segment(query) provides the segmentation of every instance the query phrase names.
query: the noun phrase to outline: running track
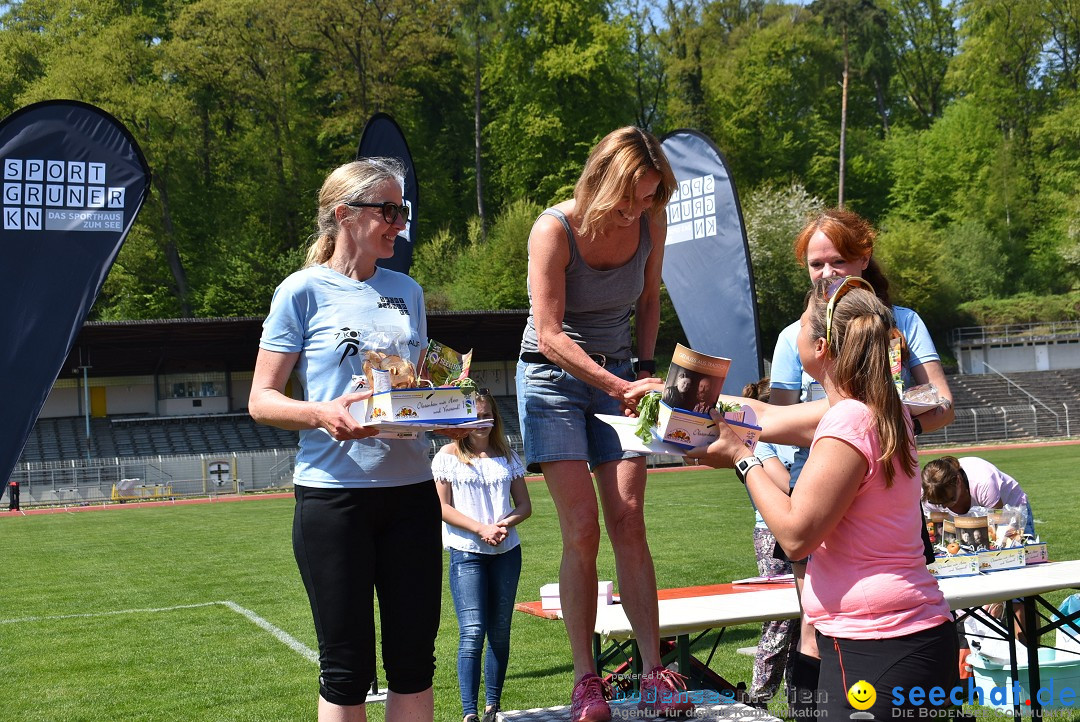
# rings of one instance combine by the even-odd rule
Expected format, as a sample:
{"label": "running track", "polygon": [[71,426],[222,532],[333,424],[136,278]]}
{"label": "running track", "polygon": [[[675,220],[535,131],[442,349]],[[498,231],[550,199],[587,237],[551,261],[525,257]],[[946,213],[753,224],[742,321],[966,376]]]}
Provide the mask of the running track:
{"label": "running track", "polygon": [[[114,503],[106,501],[85,506],[61,506],[25,509],[21,511],[0,510],[0,518],[60,513],[120,510],[125,509],[197,504],[223,503],[269,499],[284,499],[294,497],[290,491],[280,493],[258,493],[204,498],[180,499],[173,501],[157,501]],[[987,446],[969,446],[946,448],[934,448],[919,451],[920,455],[930,455],[974,453],[999,450],[1080,445],[1080,440],[1062,440],[1060,441],[1032,442]],[[687,470],[705,470],[709,468],[705,466],[677,466],[649,470],[652,474],[675,472]],[[530,476],[528,481],[533,482],[543,481],[541,475]]]}

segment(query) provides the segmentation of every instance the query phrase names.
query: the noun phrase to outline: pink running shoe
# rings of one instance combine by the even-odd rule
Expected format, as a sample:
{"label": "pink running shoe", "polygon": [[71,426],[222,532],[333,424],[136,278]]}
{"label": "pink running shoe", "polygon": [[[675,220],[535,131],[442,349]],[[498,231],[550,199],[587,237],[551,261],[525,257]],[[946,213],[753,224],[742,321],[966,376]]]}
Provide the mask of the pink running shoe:
{"label": "pink running shoe", "polygon": [[573,722],[609,722],[611,718],[611,710],[606,700],[611,696],[608,686],[600,677],[591,673],[582,677],[575,686],[572,693],[571,718]]}
{"label": "pink running shoe", "polygon": [[658,716],[675,717],[692,714],[695,708],[694,704],[690,701],[684,676],[662,666],[657,666],[641,678],[639,708],[650,712]]}

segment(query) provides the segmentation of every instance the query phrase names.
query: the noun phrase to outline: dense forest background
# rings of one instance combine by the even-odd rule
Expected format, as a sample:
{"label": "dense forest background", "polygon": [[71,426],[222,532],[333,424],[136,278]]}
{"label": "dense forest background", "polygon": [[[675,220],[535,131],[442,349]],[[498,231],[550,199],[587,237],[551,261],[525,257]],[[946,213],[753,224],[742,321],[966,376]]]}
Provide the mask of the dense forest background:
{"label": "dense forest background", "polygon": [[72,98],[96,104],[122,120],[137,138],[153,171],[153,190],[92,312],[97,320],[263,315],[275,284],[299,265],[314,223],[315,194],[327,170],[354,157],[361,130],[373,112],[388,112],[404,128],[419,173],[422,211],[412,274],[425,286],[431,309],[525,308],[526,235],[542,206],[568,196],[590,146],[608,131],[631,122],[660,134],[688,126],[712,137],[731,165],[747,221],[765,345],[798,314],[807,276],[794,262],[790,244],[808,212],[840,201],[872,219],[881,230],[877,253],[892,280],[897,301],[919,310],[941,342],[954,325],[1080,318],[1080,0],[820,0],[804,5],[767,1],[577,0],[25,0],[0,4],[0,115],[48,98]]}

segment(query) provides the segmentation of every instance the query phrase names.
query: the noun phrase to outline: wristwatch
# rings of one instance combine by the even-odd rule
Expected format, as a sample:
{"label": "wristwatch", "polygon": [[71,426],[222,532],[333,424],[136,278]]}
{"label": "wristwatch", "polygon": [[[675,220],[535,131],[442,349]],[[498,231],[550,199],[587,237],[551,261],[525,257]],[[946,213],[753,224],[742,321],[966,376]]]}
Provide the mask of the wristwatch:
{"label": "wristwatch", "polygon": [[654,359],[639,359],[635,365],[635,372],[639,373],[642,372],[646,372],[654,375],[656,371],[656,363]]}
{"label": "wristwatch", "polygon": [[750,469],[754,467],[763,467],[762,461],[755,456],[751,455],[742,459],[735,463],[734,468],[736,475],[745,486],[746,482],[746,476]]}

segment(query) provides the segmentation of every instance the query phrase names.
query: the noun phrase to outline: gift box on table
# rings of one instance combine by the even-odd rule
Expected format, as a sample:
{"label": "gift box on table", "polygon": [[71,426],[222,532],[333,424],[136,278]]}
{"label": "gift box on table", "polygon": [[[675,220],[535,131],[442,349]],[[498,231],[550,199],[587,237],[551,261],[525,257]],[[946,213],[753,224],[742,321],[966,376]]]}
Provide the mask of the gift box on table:
{"label": "gift box on table", "polygon": [[979,555],[975,554],[959,554],[955,555],[937,557],[933,563],[927,567],[935,577],[946,577],[975,575],[980,573]]}
{"label": "gift box on table", "polygon": [[1026,555],[1025,548],[1021,546],[1008,548],[984,550],[979,551],[978,555],[980,571],[985,572],[1022,567],[1026,565]]}
{"label": "gift box on table", "polygon": [[1032,542],[1024,545],[1026,564],[1028,565],[1047,562],[1049,561],[1047,543],[1045,542]]}

